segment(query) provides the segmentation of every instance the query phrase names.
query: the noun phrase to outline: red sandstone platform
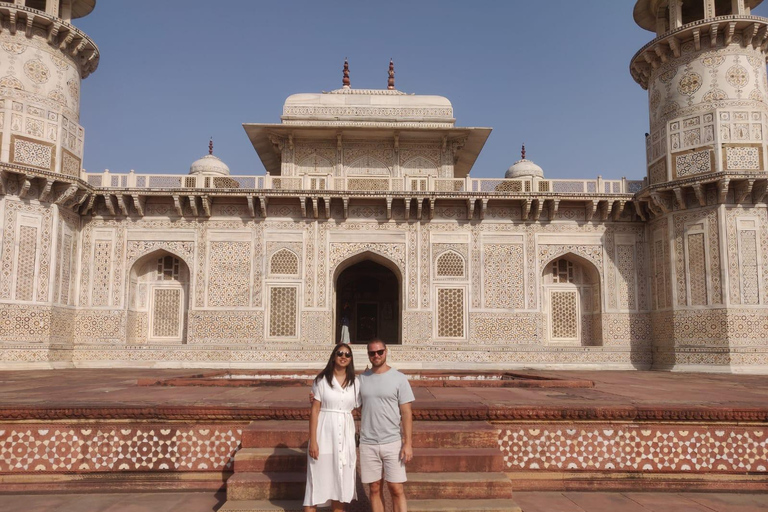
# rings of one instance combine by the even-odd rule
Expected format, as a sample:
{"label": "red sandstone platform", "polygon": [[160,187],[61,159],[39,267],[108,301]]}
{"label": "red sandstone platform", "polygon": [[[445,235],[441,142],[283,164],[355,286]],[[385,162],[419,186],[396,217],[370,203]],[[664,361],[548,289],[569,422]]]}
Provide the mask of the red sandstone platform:
{"label": "red sandstone platform", "polygon": [[[416,402],[414,408],[416,419],[438,419],[510,421],[569,420],[644,421],[734,421],[768,422],[768,378],[763,376],[625,371],[619,372],[535,372],[516,372],[516,374],[563,379],[567,381],[592,381],[595,387],[527,388],[419,386],[415,388]],[[75,369],[64,370],[0,372],[0,420],[42,420],[123,418],[130,419],[179,419],[206,418],[222,420],[285,419],[305,418],[308,411],[306,386],[220,387],[198,386],[138,386],[139,382],[179,379],[202,373],[194,370]]]}

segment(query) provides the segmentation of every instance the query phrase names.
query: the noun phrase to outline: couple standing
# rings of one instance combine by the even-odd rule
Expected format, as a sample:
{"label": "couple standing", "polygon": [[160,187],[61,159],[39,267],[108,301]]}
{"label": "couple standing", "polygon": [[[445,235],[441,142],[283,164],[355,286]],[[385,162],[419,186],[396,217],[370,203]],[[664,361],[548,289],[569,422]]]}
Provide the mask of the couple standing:
{"label": "couple standing", "polygon": [[344,343],[336,345],[325,368],[316,378],[312,387],[307,479],[304,506],[304,512],[315,512],[317,506],[332,506],[333,512],[343,512],[345,504],[356,498],[355,472],[356,468],[355,428],[352,410],[362,405],[360,440],[361,476],[363,484],[370,484],[370,497],[372,512],[383,512],[382,485],[386,481],[392,498],[395,512],[406,512],[407,508],[403,485],[406,480],[405,464],[412,459],[412,411],[413,393],[405,375],[387,365],[387,346],[377,339],[367,344],[367,351],[372,368],[359,376],[355,375],[352,350],[349,345]]}

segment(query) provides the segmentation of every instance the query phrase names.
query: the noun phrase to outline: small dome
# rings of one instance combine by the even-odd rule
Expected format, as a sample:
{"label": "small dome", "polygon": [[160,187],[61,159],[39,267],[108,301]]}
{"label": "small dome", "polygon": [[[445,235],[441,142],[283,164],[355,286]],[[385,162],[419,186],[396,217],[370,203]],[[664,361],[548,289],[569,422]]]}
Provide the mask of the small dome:
{"label": "small dome", "polygon": [[522,158],[513,164],[505,173],[505,178],[540,177],[538,178],[543,178],[543,169],[532,161],[525,158],[525,146],[523,146],[522,153]]}
{"label": "small dome", "polygon": [[217,157],[212,154],[213,150],[213,144],[212,140],[209,144],[209,154],[204,156],[191,164],[189,174],[198,175],[229,176],[230,170],[228,166]]}

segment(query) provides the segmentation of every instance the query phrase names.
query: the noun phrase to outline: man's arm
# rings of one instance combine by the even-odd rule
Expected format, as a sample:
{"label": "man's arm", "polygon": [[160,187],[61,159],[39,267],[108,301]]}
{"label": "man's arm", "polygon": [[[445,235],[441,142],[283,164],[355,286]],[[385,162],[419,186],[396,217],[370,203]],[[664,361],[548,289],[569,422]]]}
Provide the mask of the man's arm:
{"label": "man's arm", "polygon": [[412,440],[412,409],[410,401],[409,403],[401,404],[400,409],[402,422],[403,440],[400,455],[400,459],[407,463],[411,461],[413,457]]}

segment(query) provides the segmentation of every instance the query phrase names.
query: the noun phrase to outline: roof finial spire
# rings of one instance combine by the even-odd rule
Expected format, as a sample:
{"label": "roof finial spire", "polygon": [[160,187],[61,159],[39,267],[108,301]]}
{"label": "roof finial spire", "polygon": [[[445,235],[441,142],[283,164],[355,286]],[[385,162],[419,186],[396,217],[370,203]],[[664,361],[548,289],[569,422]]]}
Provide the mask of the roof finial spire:
{"label": "roof finial spire", "polygon": [[209,148],[209,155],[212,155],[213,153],[213,141],[212,136],[209,141],[208,150]]}
{"label": "roof finial spire", "polygon": [[343,81],[342,79],[343,88],[347,88],[346,89],[350,88],[350,83],[349,66],[347,58],[345,58],[343,70]]}
{"label": "roof finial spire", "polygon": [[523,143],[521,152],[521,156],[524,161],[526,158],[526,153],[525,144]]}
{"label": "roof finial spire", "polygon": [[390,90],[394,90],[395,88],[395,80],[394,75],[395,75],[393,59],[390,59],[388,75],[388,82],[387,89]]}

